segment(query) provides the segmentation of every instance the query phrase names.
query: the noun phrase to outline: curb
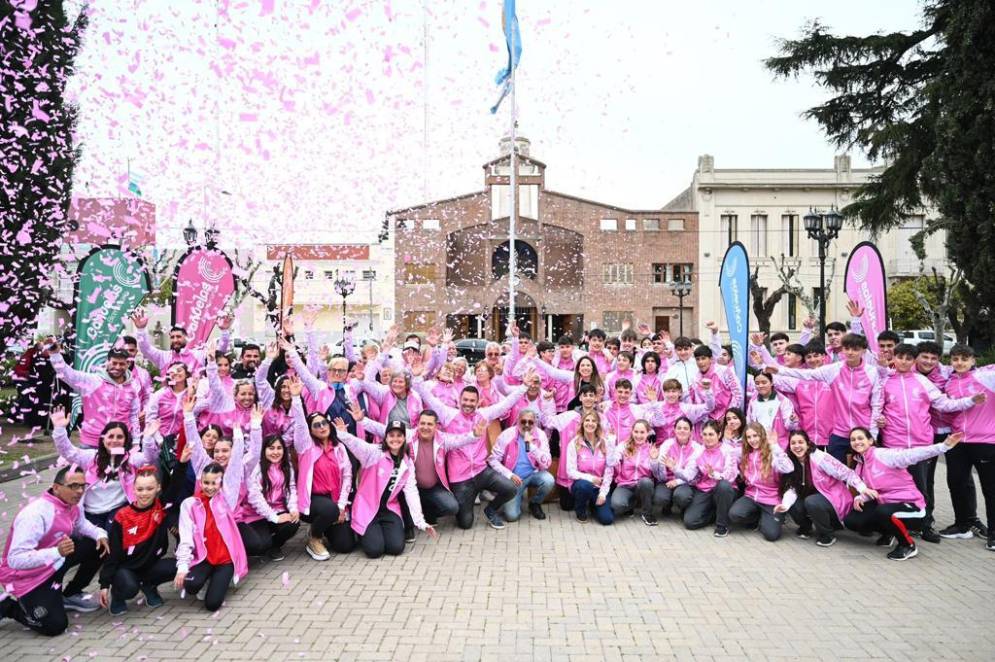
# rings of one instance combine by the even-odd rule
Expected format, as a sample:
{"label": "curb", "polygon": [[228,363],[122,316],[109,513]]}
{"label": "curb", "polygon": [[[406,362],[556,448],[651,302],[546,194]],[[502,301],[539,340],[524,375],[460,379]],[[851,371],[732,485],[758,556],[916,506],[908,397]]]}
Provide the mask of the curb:
{"label": "curb", "polygon": [[[35,458],[25,463],[20,463],[17,468],[9,467],[0,467],[0,483],[9,482],[20,478],[26,473],[36,472],[41,471],[56,463],[59,459],[59,455],[53,452],[52,454]],[[39,439],[31,439],[26,441],[43,441]]]}

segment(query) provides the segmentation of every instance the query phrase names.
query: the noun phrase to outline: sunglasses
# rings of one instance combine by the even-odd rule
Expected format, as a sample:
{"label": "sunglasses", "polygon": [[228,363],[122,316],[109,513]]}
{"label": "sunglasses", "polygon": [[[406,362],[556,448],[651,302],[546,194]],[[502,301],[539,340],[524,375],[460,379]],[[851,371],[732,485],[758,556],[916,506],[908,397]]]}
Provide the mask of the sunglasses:
{"label": "sunglasses", "polygon": [[536,422],[529,420],[524,420],[520,421],[520,426],[524,428],[530,428],[534,426]]}
{"label": "sunglasses", "polygon": [[314,428],[318,428],[329,427],[330,423],[325,420],[319,420],[312,422],[311,427]]}
{"label": "sunglasses", "polygon": [[330,367],[329,372],[337,374],[344,374],[348,372],[348,369],[338,368],[331,368]]}
{"label": "sunglasses", "polygon": [[72,483],[68,484],[59,484],[63,487],[73,491],[80,491],[84,490],[86,486],[85,483]]}

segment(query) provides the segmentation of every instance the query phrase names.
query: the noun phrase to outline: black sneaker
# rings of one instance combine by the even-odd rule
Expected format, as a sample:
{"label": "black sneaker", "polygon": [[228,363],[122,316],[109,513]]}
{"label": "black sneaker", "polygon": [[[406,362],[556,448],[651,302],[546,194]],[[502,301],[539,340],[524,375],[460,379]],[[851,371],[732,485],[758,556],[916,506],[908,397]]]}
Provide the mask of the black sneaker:
{"label": "black sneaker", "polygon": [[749,532],[757,531],[759,528],[759,521],[746,525],[745,527],[744,527],[746,531],[751,531]]}
{"label": "black sneaker", "polygon": [[271,548],[267,553],[268,558],[272,561],[277,562],[284,560],[286,558],[282,548]]}
{"label": "black sneaker", "polygon": [[796,532],[796,537],[803,539],[807,539],[811,537],[812,533],[812,527],[800,527]]}
{"label": "black sneaker", "polygon": [[995,552],[995,534],[990,533],[987,539],[986,550]]}
{"label": "black sneaker", "polygon": [[837,538],[834,536],[828,534],[819,536],[816,542],[816,545],[822,547],[830,547],[837,542]]}
{"label": "black sneaker", "polygon": [[546,519],[546,515],[541,505],[537,503],[529,503],[529,510],[532,517],[538,520],[542,520]]}
{"label": "black sneaker", "polygon": [[505,528],[505,522],[501,517],[490,505],[484,508],[483,512],[490,526],[495,529],[499,530]]}
{"label": "black sneaker", "polygon": [[586,523],[589,521],[589,517],[587,513],[577,513],[576,516],[577,520],[582,523]]}
{"label": "black sneaker", "polygon": [[895,539],[893,535],[887,534],[882,534],[875,543],[876,546],[890,546],[894,543]]}
{"label": "black sneaker", "polygon": [[657,518],[651,514],[643,513],[641,517],[643,522],[647,526],[657,526],[658,522]]}
{"label": "black sneaker", "polygon": [[974,537],[972,530],[971,525],[967,525],[953,524],[939,531],[939,535],[943,538],[952,539],[970,539]]}
{"label": "black sneaker", "polygon": [[917,547],[913,544],[899,544],[892,551],[888,553],[887,558],[891,560],[899,561],[903,561],[917,556]]}
{"label": "black sneaker", "polygon": [[158,591],[157,586],[146,586],[141,589],[145,597],[145,602],[148,607],[152,608],[156,608],[163,605],[164,601]]}
{"label": "black sneaker", "polygon": [[729,530],[727,526],[717,525],[714,530],[713,537],[719,538],[723,538],[728,536]]}
{"label": "black sneaker", "polygon": [[939,533],[932,526],[928,526],[921,529],[920,536],[923,541],[933,543],[940,543],[942,539]]}
{"label": "black sneaker", "polygon": [[980,521],[980,519],[975,519],[970,526],[970,528],[973,534],[981,538],[987,538],[989,535],[989,530],[987,526]]}
{"label": "black sneaker", "polygon": [[[405,528],[405,542],[409,544],[415,542],[416,538],[415,532],[414,528]],[[494,528],[499,528],[498,526]]]}

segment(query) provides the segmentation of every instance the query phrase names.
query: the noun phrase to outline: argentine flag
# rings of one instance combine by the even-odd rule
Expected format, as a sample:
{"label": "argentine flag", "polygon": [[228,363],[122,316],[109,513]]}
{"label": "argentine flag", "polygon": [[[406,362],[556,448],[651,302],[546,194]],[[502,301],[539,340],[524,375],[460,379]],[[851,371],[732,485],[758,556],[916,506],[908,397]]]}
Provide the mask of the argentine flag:
{"label": "argentine flag", "polygon": [[517,68],[522,52],[521,38],[514,0],[504,0],[503,7],[502,23],[508,54],[508,65],[497,73],[496,84],[501,85],[502,89],[499,99],[491,109],[492,114],[496,113],[503,100],[510,90],[512,72]]}

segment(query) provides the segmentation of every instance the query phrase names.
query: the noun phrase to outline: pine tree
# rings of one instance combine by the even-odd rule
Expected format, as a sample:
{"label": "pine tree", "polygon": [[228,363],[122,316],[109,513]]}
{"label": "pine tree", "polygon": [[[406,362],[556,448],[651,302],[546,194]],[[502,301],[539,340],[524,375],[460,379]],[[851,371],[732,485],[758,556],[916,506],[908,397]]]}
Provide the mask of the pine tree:
{"label": "pine tree", "polygon": [[964,276],[959,294],[968,312],[970,341],[984,345],[992,341],[995,310],[995,144],[995,5],[989,0],[931,0],[923,4],[922,29],[864,36],[837,36],[817,20],[805,28],[799,39],[781,41],[780,56],[766,60],[768,69],[781,78],[810,72],[817,84],[834,95],[824,103],[807,110],[803,115],[818,122],[832,144],[841,149],[862,148],[871,159],[885,161],[884,173],[857,190],[854,201],[842,213],[868,231],[882,232],[899,224],[904,217],[919,210],[927,199],[939,210],[939,218],[929,220],[925,233],[946,230],[948,257]]}
{"label": "pine tree", "polygon": [[0,2],[0,125],[0,351],[30,332],[49,294],[49,280],[62,238],[72,227],[69,215],[74,167],[81,153],[73,143],[78,109],[65,101],[65,91],[87,22],[85,9],[71,22],[61,0],[40,0],[33,9],[23,0]]}

